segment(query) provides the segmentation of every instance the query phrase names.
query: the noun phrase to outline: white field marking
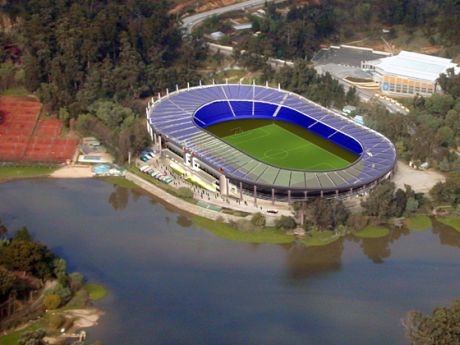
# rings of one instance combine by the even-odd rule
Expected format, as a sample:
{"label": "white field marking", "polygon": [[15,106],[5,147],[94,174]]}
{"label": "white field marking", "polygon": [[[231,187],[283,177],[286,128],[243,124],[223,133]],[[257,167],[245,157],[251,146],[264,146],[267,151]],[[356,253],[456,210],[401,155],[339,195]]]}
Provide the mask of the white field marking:
{"label": "white field marking", "polygon": [[[254,133],[251,134],[253,135],[250,135],[250,139],[244,140],[239,140],[234,144],[238,144],[252,141],[256,139],[258,140],[259,139],[266,137],[270,135],[267,131],[262,128],[259,128],[255,129],[260,131],[258,132],[263,132],[263,135],[260,135],[254,136]],[[249,134],[249,132],[253,132],[252,131],[246,131],[242,132],[231,136],[238,137],[245,137],[244,133],[245,134]]]}

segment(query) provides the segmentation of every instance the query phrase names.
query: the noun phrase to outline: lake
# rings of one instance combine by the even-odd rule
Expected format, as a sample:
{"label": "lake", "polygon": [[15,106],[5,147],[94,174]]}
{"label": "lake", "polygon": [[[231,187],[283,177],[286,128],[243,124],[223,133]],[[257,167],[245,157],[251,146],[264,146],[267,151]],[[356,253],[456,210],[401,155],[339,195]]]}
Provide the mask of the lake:
{"label": "lake", "polygon": [[90,340],[101,340],[105,345],[170,344],[300,344],[304,345],[315,344],[407,344],[401,321],[407,311],[415,309],[429,312],[438,305],[447,305],[460,295],[460,233],[435,224],[433,229],[417,232],[401,231],[381,239],[362,239],[346,238],[324,247],[307,248],[300,244],[278,245],[258,245],[224,240],[192,224],[190,219],[163,205],[142,192],[120,188],[99,180],[63,180],[40,179],[16,181],[0,184],[0,219],[13,229],[26,225],[35,238],[45,243],[68,261],[70,269],[83,272],[88,279],[106,285],[110,291],[109,297],[97,304],[106,313],[97,327],[89,329]]}

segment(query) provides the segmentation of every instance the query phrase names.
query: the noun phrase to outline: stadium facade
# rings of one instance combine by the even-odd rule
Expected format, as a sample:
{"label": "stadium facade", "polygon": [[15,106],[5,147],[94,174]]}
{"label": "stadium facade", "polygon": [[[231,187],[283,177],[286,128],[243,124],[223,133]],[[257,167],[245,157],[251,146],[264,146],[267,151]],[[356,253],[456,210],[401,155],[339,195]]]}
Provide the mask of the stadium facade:
{"label": "stadium facade", "polygon": [[379,82],[381,92],[389,95],[413,97],[416,93],[427,97],[441,90],[440,89],[437,80],[442,73],[446,73],[448,69],[453,68],[457,74],[460,72],[460,68],[450,59],[412,52],[405,51],[401,51],[398,55],[362,62],[362,68],[373,72],[374,81]]}
{"label": "stadium facade", "polygon": [[[396,160],[396,152],[392,143],[382,135],[343,116],[290,92],[265,86],[232,84],[190,87],[167,94],[150,103],[146,110],[148,130],[152,138],[160,147],[167,148],[183,159],[185,164],[198,171],[207,173],[215,178],[223,195],[236,189],[237,195],[248,194],[258,198],[286,201],[296,200],[319,196],[323,197],[349,195],[372,186],[381,180],[390,177],[394,169]],[[267,119],[292,123],[325,139],[357,155],[358,159],[342,169],[313,171],[283,168],[268,164],[237,149],[206,130],[209,125],[238,119]],[[281,148],[283,143],[277,143]]]}

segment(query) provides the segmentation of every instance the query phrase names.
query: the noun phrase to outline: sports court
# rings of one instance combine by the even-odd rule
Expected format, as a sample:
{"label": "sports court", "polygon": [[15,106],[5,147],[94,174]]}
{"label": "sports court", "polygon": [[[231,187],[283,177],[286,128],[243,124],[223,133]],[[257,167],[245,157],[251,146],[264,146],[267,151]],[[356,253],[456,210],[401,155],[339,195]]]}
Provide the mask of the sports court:
{"label": "sports court", "polygon": [[[251,129],[248,121],[244,122],[241,121],[239,126],[230,129],[233,134],[222,136],[221,138],[231,145],[259,160],[277,167],[305,170],[331,170],[343,168],[349,165],[351,160],[344,157],[338,152],[334,152],[330,149],[321,146],[303,136],[301,136],[290,130],[285,124],[281,125],[276,122],[266,123]],[[225,125],[230,126],[232,121]]]}
{"label": "sports court", "polygon": [[41,119],[40,115],[42,104],[36,100],[28,97],[0,96],[0,160],[7,161],[63,162],[73,157],[79,140],[62,137],[62,121],[55,119],[45,118]]}

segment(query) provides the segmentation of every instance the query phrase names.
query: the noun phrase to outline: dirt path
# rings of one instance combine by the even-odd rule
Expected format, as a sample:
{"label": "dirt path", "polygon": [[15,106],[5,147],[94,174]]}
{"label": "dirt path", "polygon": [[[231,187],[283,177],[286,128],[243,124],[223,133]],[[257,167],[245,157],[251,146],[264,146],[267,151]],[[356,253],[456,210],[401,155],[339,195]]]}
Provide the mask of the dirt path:
{"label": "dirt path", "polygon": [[430,190],[436,183],[445,181],[445,176],[438,172],[431,170],[417,170],[410,167],[406,164],[398,160],[397,167],[397,171],[392,181],[396,184],[397,189],[398,188],[404,189],[404,184],[410,185],[415,192],[428,193]]}
{"label": "dirt path", "polygon": [[93,177],[92,171],[90,166],[82,166],[77,165],[73,166],[65,166],[53,172],[50,176],[52,178],[89,178]]}
{"label": "dirt path", "polygon": [[46,337],[45,340],[50,344],[62,344],[66,340],[70,338],[78,339],[79,333],[82,329],[92,327],[97,325],[98,321],[103,314],[104,313],[95,308],[87,308],[85,309],[74,309],[63,312],[62,311],[62,315],[69,319],[73,319],[74,320],[71,328],[70,328],[64,333],[60,335],[52,337]]}

